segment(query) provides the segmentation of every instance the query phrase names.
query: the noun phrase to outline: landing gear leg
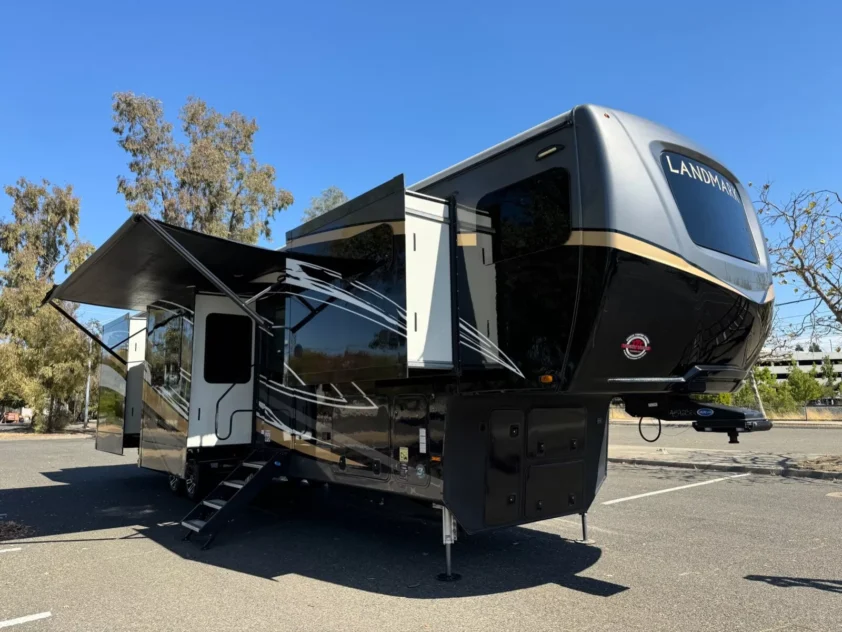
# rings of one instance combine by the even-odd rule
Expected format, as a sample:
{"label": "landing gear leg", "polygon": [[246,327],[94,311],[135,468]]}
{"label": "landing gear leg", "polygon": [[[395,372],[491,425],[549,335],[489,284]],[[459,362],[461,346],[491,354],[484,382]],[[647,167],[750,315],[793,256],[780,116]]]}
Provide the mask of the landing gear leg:
{"label": "landing gear leg", "polygon": [[211,545],[215,538],[215,533],[210,533],[206,540],[201,547],[201,550],[207,550]]}
{"label": "landing gear leg", "polygon": [[582,526],[582,538],[578,542],[585,544],[594,544],[595,542],[588,537],[587,513],[585,512],[581,514]]}
{"label": "landing gear leg", "polygon": [[728,431],[729,440],[729,444],[739,444],[739,434],[736,429],[732,429]]}
{"label": "landing gear leg", "polygon": [[454,516],[447,507],[442,507],[442,530],[443,542],[445,546],[446,564],[446,573],[442,573],[437,576],[437,580],[448,582],[459,580],[462,576],[452,572],[451,559],[451,546],[457,539],[458,527]]}

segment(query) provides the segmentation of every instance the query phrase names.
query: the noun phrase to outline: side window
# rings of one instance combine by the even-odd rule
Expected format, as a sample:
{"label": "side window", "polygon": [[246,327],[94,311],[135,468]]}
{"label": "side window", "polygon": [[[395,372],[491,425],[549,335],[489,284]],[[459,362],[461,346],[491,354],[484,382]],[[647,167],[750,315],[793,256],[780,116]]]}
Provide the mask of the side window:
{"label": "side window", "polygon": [[563,245],[568,240],[571,230],[570,178],[567,169],[553,168],[487,194],[480,199],[476,209],[490,214],[494,235],[494,263]]}
{"label": "side window", "polygon": [[204,378],[207,383],[229,384],[233,383],[238,384],[248,383],[251,378],[252,332],[252,322],[247,316],[214,313],[207,316],[205,332],[205,347]]}

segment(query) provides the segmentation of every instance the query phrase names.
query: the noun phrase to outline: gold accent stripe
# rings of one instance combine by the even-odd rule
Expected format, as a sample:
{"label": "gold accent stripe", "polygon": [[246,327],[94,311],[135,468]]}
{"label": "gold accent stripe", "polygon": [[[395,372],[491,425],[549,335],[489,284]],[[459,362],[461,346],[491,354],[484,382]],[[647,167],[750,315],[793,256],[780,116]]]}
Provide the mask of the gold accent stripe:
{"label": "gold accent stripe", "polygon": [[[565,246],[583,246],[612,248],[642,257],[685,272],[752,300],[744,291],[725,282],[689,263],[680,257],[664,249],[627,235],[609,231],[573,230]],[[405,234],[405,224],[402,220],[391,222],[376,222],[332,230],[305,236],[288,242],[287,247],[298,247],[353,237],[382,224],[388,224],[395,234]],[[460,233],[457,237],[457,246],[477,246],[477,233]],[[763,299],[764,304],[774,299],[774,289],[771,284]]]}
{"label": "gold accent stripe", "polygon": [[[595,231],[573,230],[565,245],[572,246],[584,246],[613,248],[651,260],[695,276],[752,300],[744,291],[725,282],[689,263],[680,257],[666,250],[630,236],[608,231]],[[771,285],[762,302],[766,303],[775,296]]]}
{"label": "gold accent stripe", "polygon": [[775,297],[774,285],[772,284],[771,283],[764,298],[763,304],[764,302],[764,304],[773,300]]}
{"label": "gold accent stripe", "polygon": [[376,227],[382,224],[386,224],[390,226],[395,234],[405,234],[404,221],[395,221],[391,222],[375,222],[337,229],[309,235],[288,241],[286,247],[298,247],[342,239],[347,239]]}
{"label": "gold accent stripe", "polygon": [[457,235],[457,246],[464,247],[473,247],[477,246],[477,233],[461,233]]}

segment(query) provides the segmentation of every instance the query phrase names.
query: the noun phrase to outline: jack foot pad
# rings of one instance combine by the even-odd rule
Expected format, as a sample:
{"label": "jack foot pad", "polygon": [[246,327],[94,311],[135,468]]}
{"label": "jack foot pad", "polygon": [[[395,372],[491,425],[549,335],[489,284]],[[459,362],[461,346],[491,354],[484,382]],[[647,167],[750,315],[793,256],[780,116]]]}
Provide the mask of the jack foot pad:
{"label": "jack foot pad", "polygon": [[453,573],[449,574],[445,573],[441,573],[437,575],[437,580],[444,582],[453,582],[457,581],[461,579],[461,575],[457,573]]}

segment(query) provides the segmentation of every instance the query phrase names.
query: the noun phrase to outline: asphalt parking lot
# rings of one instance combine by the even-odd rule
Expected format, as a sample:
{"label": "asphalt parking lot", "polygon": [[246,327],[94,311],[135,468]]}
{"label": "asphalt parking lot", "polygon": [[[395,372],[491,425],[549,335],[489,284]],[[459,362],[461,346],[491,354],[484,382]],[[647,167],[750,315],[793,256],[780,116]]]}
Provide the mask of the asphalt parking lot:
{"label": "asphalt parking lot", "polygon": [[133,454],[122,458],[95,452],[90,439],[0,441],[0,513],[35,530],[31,537],[0,543],[0,627],[18,631],[245,629],[300,630],[678,630],[815,631],[842,630],[842,482],[614,466],[590,514],[592,547],[574,542],[581,532],[577,518],[565,518],[463,539],[454,546],[454,566],[463,580],[449,584],[434,579],[444,563],[439,523],[370,503],[353,505],[312,492],[249,511],[207,552],[181,540],[182,530],[175,524],[192,505],[169,494],[163,477],[135,468]]}

